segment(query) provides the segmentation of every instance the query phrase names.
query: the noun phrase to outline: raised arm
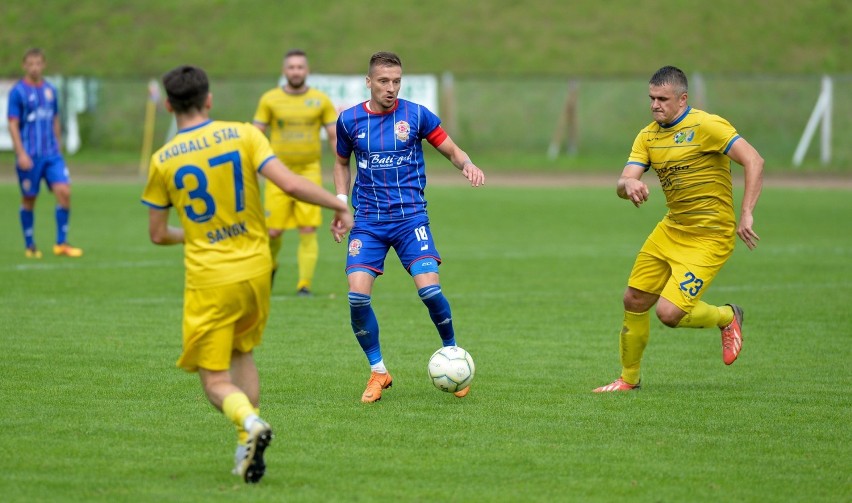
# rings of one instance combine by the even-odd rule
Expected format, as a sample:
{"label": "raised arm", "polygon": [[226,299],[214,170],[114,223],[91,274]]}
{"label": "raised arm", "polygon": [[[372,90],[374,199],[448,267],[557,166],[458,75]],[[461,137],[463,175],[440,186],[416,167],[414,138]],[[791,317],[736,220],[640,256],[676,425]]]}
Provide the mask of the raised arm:
{"label": "raised arm", "polygon": [[740,217],[737,229],[737,234],[750,250],[755,248],[760,238],[753,230],[753,213],[762,190],[762,178],[764,159],[744,138],[740,137],[732,145],[727,154],[731,159],[744,167],[744,192]]}

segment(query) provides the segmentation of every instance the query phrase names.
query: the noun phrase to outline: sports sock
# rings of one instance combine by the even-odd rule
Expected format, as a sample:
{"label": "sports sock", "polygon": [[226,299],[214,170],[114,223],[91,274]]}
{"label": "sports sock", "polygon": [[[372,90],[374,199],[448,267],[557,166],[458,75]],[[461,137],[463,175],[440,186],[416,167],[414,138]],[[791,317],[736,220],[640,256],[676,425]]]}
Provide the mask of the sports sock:
{"label": "sports sock", "polygon": [[234,392],[225,397],[222,404],[222,410],[225,416],[237,426],[247,430],[251,422],[258,417],[247,396],[242,392]]}
{"label": "sports sock", "polygon": [[310,288],[314,275],[318,258],[318,240],[315,232],[309,233],[300,233],[300,240],[297,253],[297,257],[299,273],[299,281],[296,289],[306,288]]}
{"label": "sports sock", "polygon": [[350,307],[351,325],[354,333],[359,344],[362,348],[368,360],[371,365],[376,364],[383,360],[379,340],[379,326],[374,312],[371,305],[371,296],[359,293],[349,292],[348,296]]}
{"label": "sports sock", "polygon": [[387,370],[383,361],[384,360],[380,360],[380,361],[376,363],[371,365],[371,372],[375,372],[387,374]]}
{"label": "sports sock", "polygon": [[[690,312],[685,315],[677,325],[677,328],[702,328],[721,327],[727,325],[733,318],[733,312],[731,308],[727,306],[721,307],[714,306],[699,300]],[[724,311],[730,312],[730,319],[727,315]],[[728,321],[724,322],[725,318]]]}
{"label": "sports sock", "polygon": [[25,241],[26,248],[35,248],[34,237],[34,212],[31,210],[27,210],[21,207],[20,212],[20,220]]}
{"label": "sports sock", "polygon": [[418,290],[419,296],[428,309],[430,317],[435,325],[442,340],[443,346],[456,346],[452,321],[451,311],[449,303],[443,294],[440,285],[430,285]]}
{"label": "sports sock", "polygon": [[55,211],[55,215],[57,230],[56,244],[62,244],[66,243],[70,213],[70,209],[61,207],[62,206],[57,205]]}
{"label": "sports sock", "polygon": [[640,365],[642,356],[649,339],[650,331],[650,312],[636,313],[625,311],[623,325],[620,337],[620,351],[622,367],[622,379],[629,384],[638,384],[640,379]]}
{"label": "sports sock", "polygon": [[[238,445],[245,445],[248,438],[248,434],[246,430],[241,423],[236,426],[237,430],[237,439]],[[254,408],[254,412],[257,417],[260,413],[259,408]]]}
{"label": "sports sock", "polygon": [[273,267],[276,268],[278,267],[278,255],[283,243],[283,233],[277,237],[270,237],[269,242],[270,250],[273,262]]}

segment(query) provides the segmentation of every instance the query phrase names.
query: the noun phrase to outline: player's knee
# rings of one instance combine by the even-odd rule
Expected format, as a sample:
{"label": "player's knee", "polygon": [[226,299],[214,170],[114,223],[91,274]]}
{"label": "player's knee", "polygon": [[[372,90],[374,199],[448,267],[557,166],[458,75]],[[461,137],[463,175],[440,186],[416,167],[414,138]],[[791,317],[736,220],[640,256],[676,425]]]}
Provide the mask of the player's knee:
{"label": "player's knee", "polygon": [[654,304],[657,300],[658,296],[647,293],[628,287],[625,292],[623,298],[623,306],[626,311],[637,313],[642,313],[648,311]]}
{"label": "player's knee", "polygon": [[682,311],[678,310],[667,309],[662,306],[658,305],[656,310],[656,314],[659,320],[665,325],[672,328],[676,327],[680,321],[683,317],[684,313]]}

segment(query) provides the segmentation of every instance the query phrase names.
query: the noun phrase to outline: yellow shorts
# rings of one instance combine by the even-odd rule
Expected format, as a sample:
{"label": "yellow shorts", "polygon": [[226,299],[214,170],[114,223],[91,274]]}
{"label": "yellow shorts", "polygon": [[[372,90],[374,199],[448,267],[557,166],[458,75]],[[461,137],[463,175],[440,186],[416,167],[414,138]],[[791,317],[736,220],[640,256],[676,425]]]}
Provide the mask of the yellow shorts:
{"label": "yellow shorts", "polygon": [[213,371],[229,370],[232,351],[248,352],[261,343],[263,331],[268,320],[270,310],[271,278],[269,273],[236,283],[201,289],[185,289],[184,300],[183,341],[183,351],[176,365],[190,372],[195,372],[200,368]]}
{"label": "yellow shorts", "polygon": [[646,240],[637,257],[628,281],[630,287],[646,292],[662,296],[687,313],[691,311],[733,252],[735,243],[734,237],[693,234],[670,227],[660,222]]}
{"label": "yellow shorts", "polygon": [[[291,229],[303,227],[319,227],[322,223],[321,207],[316,205],[300,201],[292,197],[270,182],[265,181],[264,202],[267,227],[271,229]],[[290,168],[292,171],[308,179],[317,185],[322,185],[321,171],[319,162]]]}

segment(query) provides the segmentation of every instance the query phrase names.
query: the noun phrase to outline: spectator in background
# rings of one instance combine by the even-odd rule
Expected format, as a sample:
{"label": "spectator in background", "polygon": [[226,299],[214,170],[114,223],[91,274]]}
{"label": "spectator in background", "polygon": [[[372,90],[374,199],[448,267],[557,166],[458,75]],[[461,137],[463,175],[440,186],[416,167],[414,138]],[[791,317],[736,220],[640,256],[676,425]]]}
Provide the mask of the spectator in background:
{"label": "spectator in background", "polygon": [[[333,153],[336,148],[336,135],[335,124],[337,112],[329,97],[324,93],[308,86],[306,80],[309,73],[308,59],[304,51],[296,49],[288,52],[283,59],[282,75],[286,80],[286,84],[266,92],[260,99],[254,118],[254,124],[263,132],[270,130],[270,142],[275,153],[292,171],[305,177],[318,185],[322,186],[320,130],[324,128],[327,134],[329,146]],[[296,287],[297,296],[311,296],[312,283],[318,258],[318,242],[316,232],[322,221],[321,210],[319,206],[298,200],[285,193],[272,183],[266,183],[264,197],[272,256],[274,263],[273,275],[278,268],[278,254],[281,247],[285,230],[299,228],[299,240],[297,258],[299,277]]]}
{"label": "spectator in background", "polygon": [[34,209],[43,179],[56,198],[55,218],[57,231],[53,251],[56,256],[81,257],[84,251],[70,245],[67,238],[69,224],[71,192],[69,171],[61,154],[61,127],[56,88],[42,77],[47,62],[43,51],[37,47],[25,52],[23,59],[24,77],[16,83],[9,93],[8,104],[8,116],[9,130],[16,158],[16,170],[22,197],[20,218],[25,244],[25,254],[26,258],[41,259],[42,253],[35,244],[34,227]]}

